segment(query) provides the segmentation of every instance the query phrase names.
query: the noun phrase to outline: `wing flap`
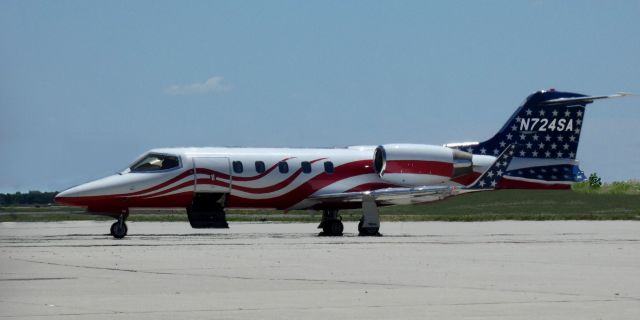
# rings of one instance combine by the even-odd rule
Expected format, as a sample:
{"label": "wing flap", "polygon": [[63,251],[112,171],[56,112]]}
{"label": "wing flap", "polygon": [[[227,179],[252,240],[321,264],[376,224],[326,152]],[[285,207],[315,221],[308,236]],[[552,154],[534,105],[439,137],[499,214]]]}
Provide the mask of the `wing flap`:
{"label": "wing flap", "polygon": [[360,192],[350,192],[326,194],[311,197],[311,199],[326,203],[353,202],[361,202],[364,196],[368,196],[373,197],[378,204],[383,204],[388,205],[420,203],[440,200],[452,195],[459,188],[447,186],[422,186],[424,187],[406,188],[389,188]]}

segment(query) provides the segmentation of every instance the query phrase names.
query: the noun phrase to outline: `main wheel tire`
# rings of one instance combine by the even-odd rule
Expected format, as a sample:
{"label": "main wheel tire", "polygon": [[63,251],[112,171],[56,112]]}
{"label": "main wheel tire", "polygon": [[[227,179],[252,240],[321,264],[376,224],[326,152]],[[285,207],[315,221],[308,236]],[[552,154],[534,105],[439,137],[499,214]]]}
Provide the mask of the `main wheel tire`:
{"label": "main wheel tire", "polygon": [[359,222],[358,226],[359,236],[380,236],[379,229],[379,227],[374,228],[368,227],[370,228],[365,228],[364,225],[364,217],[362,217]]}
{"label": "main wheel tire", "polygon": [[187,214],[189,222],[192,228],[198,229],[203,228],[229,228],[224,210],[221,208],[216,211],[198,211],[191,208],[187,208]]}
{"label": "main wheel tire", "polygon": [[124,223],[116,222],[112,224],[110,229],[111,233],[111,234],[114,238],[119,239],[124,238],[127,234],[128,228],[126,224],[127,223]]}
{"label": "main wheel tire", "polygon": [[326,221],[323,227],[323,232],[325,235],[332,236],[343,236],[344,226],[342,222],[338,220],[334,220],[330,221]]}
{"label": "main wheel tire", "polygon": [[379,229],[380,228],[361,228],[363,229],[359,230],[359,236],[380,236]]}
{"label": "main wheel tire", "polygon": [[192,228],[206,228],[210,227],[210,224],[207,220],[205,215],[199,212],[188,211],[187,213],[189,222]]}

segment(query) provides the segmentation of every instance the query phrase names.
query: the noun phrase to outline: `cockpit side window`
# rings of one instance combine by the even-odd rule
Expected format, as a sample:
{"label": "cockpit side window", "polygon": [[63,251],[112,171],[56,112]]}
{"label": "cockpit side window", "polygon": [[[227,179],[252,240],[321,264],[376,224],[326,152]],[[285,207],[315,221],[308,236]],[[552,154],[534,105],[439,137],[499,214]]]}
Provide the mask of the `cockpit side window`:
{"label": "cockpit side window", "polygon": [[130,166],[130,172],[150,172],[173,169],[180,167],[180,162],[178,157],[173,155],[158,154],[154,153],[150,153],[143,157],[142,159]]}

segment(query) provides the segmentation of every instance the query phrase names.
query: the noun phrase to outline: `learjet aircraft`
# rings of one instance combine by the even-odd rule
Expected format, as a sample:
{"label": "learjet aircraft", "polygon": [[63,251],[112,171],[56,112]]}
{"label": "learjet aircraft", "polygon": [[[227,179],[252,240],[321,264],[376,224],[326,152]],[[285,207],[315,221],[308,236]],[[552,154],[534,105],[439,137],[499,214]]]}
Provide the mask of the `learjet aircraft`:
{"label": "learjet aircraft", "polygon": [[576,157],[587,104],[596,100],[627,96],[623,93],[605,96],[590,96],[550,89],[536,92],[527,97],[495,135],[484,142],[449,143],[442,145],[410,144],[386,144],[375,146],[351,146],[343,148],[162,148],[149,150],[122,172],[68,189],[58,194],[55,199],[58,204],[83,207],[90,213],[112,216],[117,220],[109,229],[114,238],[121,238],[127,235],[128,228],[125,222],[132,208],[185,208],[192,228],[228,228],[224,209],[241,208],[292,210],[305,209],[322,211],[321,235],[342,236],[344,228],[338,210],[361,208],[363,213],[358,226],[359,235],[379,235],[380,223],[378,208],[383,206],[432,202],[467,193],[500,189],[569,189],[573,183],[585,180]]}

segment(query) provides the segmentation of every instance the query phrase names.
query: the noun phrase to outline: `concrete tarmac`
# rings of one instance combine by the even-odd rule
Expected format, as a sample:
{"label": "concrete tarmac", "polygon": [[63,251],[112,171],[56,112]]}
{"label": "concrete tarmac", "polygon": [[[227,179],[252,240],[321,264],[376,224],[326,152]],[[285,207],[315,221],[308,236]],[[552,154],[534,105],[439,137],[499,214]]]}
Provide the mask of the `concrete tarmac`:
{"label": "concrete tarmac", "polygon": [[[355,233],[335,238],[317,236],[316,224],[232,223],[230,230],[192,230],[187,223],[128,222],[130,237],[116,241],[107,234],[111,222],[81,222],[52,223],[0,223],[0,319],[186,319],[566,319],[640,319],[640,221],[568,221],[518,222],[510,221],[466,223],[422,222],[382,223],[383,237],[357,237]],[[345,230],[352,232],[357,229],[355,223],[345,223]]]}

